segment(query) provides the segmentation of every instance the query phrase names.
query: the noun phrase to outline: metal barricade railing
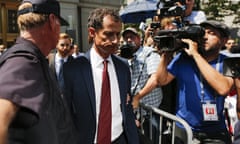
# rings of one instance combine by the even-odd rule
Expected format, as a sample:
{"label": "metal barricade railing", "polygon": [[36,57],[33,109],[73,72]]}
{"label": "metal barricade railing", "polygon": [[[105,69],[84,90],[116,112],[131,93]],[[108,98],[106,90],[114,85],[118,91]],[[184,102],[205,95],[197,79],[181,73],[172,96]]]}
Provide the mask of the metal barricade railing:
{"label": "metal barricade railing", "polygon": [[[165,118],[171,120],[172,124],[172,129],[171,144],[174,144],[175,138],[175,126],[176,122],[178,122],[184,126],[187,136],[187,144],[192,144],[193,142],[193,135],[191,127],[190,127],[186,121],[172,114],[165,111],[164,111],[152,106],[146,105],[142,103],[140,103],[140,109],[144,109],[145,111],[149,112],[149,119],[152,119],[152,114],[154,113],[159,114],[160,118],[159,133],[160,131],[159,138],[159,144],[163,144],[160,142],[162,142],[163,128],[163,118]],[[150,139],[152,139],[152,124],[150,123],[149,127],[149,131]],[[143,116],[142,114],[140,119],[143,120]]]}

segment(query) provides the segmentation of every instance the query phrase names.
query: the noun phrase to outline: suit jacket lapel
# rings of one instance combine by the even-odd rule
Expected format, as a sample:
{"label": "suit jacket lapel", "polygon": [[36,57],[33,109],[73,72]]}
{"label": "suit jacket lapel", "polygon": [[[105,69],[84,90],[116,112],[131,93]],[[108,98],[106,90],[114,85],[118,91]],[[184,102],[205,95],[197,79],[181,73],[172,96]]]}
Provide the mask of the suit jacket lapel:
{"label": "suit jacket lapel", "polygon": [[91,65],[90,60],[90,51],[88,51],[85,55],[85,56],[88,61],[84,66],[83,71],[84,69],[83,74],[83,75],[85,82],[86,86],[87,86],[90,98],[93,111],[93,112],[96,117],[96,105],[95,90],[93,78]]}
{"label": "suit jacket lapel", "polygon": [[[117,76],[117,77],[119,88],[121,102],[121,106],[122,112],[126,111],[125,110],[126,101],[126,97],[125,92],[127,91],[125,86],[127,85],[126,80],[125,82],[126,78],[125,79],[126,75],[124,74],[125,70],[124,69],[121,65],[120,63],[119,65],[119,59],[118,61],[114,55],[112,55],[112,59],[114,64]],[[125,121],[125,114],[123,113],[123,118]]]}
{"label": "suit jacket lapel", "polygon": [[125,91],[124,90],[122,86],[123,84],[124,86],[124,76],[122,72],[122,69],[118,66],[118,64],[119,66],[118,61],[116,61],[115,57],[112,57],[113,62],[115,66],[117,76],[119,88],[121,100],[122,103],[123,101],[123,93],[121,93]]}

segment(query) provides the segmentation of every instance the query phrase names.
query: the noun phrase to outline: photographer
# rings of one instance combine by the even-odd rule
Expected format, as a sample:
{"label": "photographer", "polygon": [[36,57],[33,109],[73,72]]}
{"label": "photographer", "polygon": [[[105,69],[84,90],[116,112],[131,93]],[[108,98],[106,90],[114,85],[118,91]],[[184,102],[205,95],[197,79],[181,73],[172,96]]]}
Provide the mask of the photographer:
{"label": "photographer", "polygon": [[204,12],[199,10],[197,11],[198,10],[193,10],[194,5],[195,1],[196,0],[187,0],[185,1],[186,5],[186,9],[184,15],[184,21],[188,21],[191,24],[199,24],[204,21],[206,21],[206,16]]}
{"label": "photographer", "polygon": [[[132,80],[131,85],[131,93],[133,96],[133,108],[136,109],[139,107],[139,103],[141,102],[148,105],[153,106],[158,108],[162,100],[162,91],[161,87],[158,86],[157,78],[155,73],[159,64],[160,57],[158,53],[155,52],[153,48],[149,47],[143,47],[141,44],[141,38],[139,34],[136,29],[129,27],[122,33],[123,39],[126,42],[135,46],[133,47],[134,51],[133,56],[131,63],[131,76]],[[148,131],[149,133],[149,123],[147,122],[151,121],[153,125],[153,143],[156,144],[160,142],[158,142],[159,134],[159,117],[155,114],[153,114],[153,117],[150,121],[147,114],[143,113],[145,118],[144,125],[143,123],[144,134],[148,136],[149,136]]]}
{"label": "photographer", "polygon": [[[194,140],[202,144],[207,144],[211,143],[218,144],[222,143],[229,144],[231,143],[231,139],[225,124],[225,118],[223,113],[224,105],[224,99],[232,87],[233,85],[233,79],[222,75],[222,67],[224,56],[219,53],[221,49],[224,45],[228,37],[229,33],[227,26],[216,21],[206,21],[200,24],[200,25],[205,28],[205,34],[201,43],[197,43],[190,39],[182,39],[182,41],[188,45],[188,48],[184,48],[184,52],[178,53],[170,63],[169,57],[172,53],[166,52],[162,54],[157,73],[159,84],[166,85],[174,79],[176,79],[177,83],[176,110],[176,116],[177,116],[185,120],[191,127],[193,131]],[[186,143],[186,134],[182,126],[178,122],[175,133],[176,138],[176,142]]]}
{"label": "photographer", "polygon": [[154,22],[149,25],[144,32],[144,46],[147,46],[155,48],[154,38],[152,38],[156,35],[157,31],[162,30],[169,30],[176,29],[178,24],[174,23],[174,18],[172,17],[165,17],[161,19],[159,19],[159,22],[157,21]]}

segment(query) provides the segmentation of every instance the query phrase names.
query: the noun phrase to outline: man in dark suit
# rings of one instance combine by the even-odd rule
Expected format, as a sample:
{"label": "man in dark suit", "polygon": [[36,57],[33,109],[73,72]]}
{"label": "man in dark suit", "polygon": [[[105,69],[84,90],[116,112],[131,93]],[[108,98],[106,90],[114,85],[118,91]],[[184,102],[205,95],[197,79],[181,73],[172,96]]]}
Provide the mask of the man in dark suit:
{"label": "man in dark suit", "polygon": [[63,74],[63,70],[62,68],[64,63],[69,62],[70,62],[74,59],[71,54],[72,48],[73,48],[71,44],[71,38],[68,34],[64,33],[60,33],[58,42],[56,46],[56,52],[54,52],[48,55],[49,66],[52,71],[54,74],[58,82],[61,93],[64,93],[64,85]]}
{"label": "man in dark suit", "polygon": [[[81,143],[86,144],[91,144],[95,143],[100,144],[138,144],[139,142],[135,120],[131,103],[130,91],[131,83],[130,72],[127,61],[115,55],[114,54],[118,48],[120,37],[122,23],[117,11],[111,9],[103,8],[101,9],[96,9],[92,11],[88,19],[88,25],[89,41],[92,45],[92,48],[83,56],[76,59],[71,63],[64,65],[64,70],[67,69],[64,73],[64,77],[66,88],[66,94],[68,102],[71,108],[75,124],[78,130],[78,135]],[[107,129],[101,127],[102,123],[101,115],[105,105],[110,105],[109,110],[110,115],[109,119],[105,120],[105,124],[110,124],[110,130],[106,131]],[[107,83],[108,80],[111,86],[104,90],[105,85],[102,83]],[[101,100],[107,95],[111,96],[103,101]],[[102,79],[102,75],[107,77],[111,80]],[[109,89],[108,94],[103,92]],[[106,134],[104,138],[101,137],[102,134]],[[105,102],[109,100],[111,101],[107,104]],[[103,73],[106,69],[108,69],[106,73]],[[108,77],[104,75],[108,73]],[[103,62],[107,62],[104,65]]]}

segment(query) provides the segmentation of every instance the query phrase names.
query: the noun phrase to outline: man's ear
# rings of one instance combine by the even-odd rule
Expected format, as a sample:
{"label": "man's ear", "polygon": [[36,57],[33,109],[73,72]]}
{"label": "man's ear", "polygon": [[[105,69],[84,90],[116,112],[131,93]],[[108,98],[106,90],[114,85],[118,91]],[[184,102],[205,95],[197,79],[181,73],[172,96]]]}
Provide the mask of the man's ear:
{"label": "man's ear", "polygon": [[93,38],[95,35],[95,28],[91,27],[89,27],[88,30],[89,36]]}
{"label": "man's ear", "polygon": [[60,22],[57,17],[53,14],[50,14],[49,17],[49,24],[51,29],[57,29],[55,28],[60,26]]}

